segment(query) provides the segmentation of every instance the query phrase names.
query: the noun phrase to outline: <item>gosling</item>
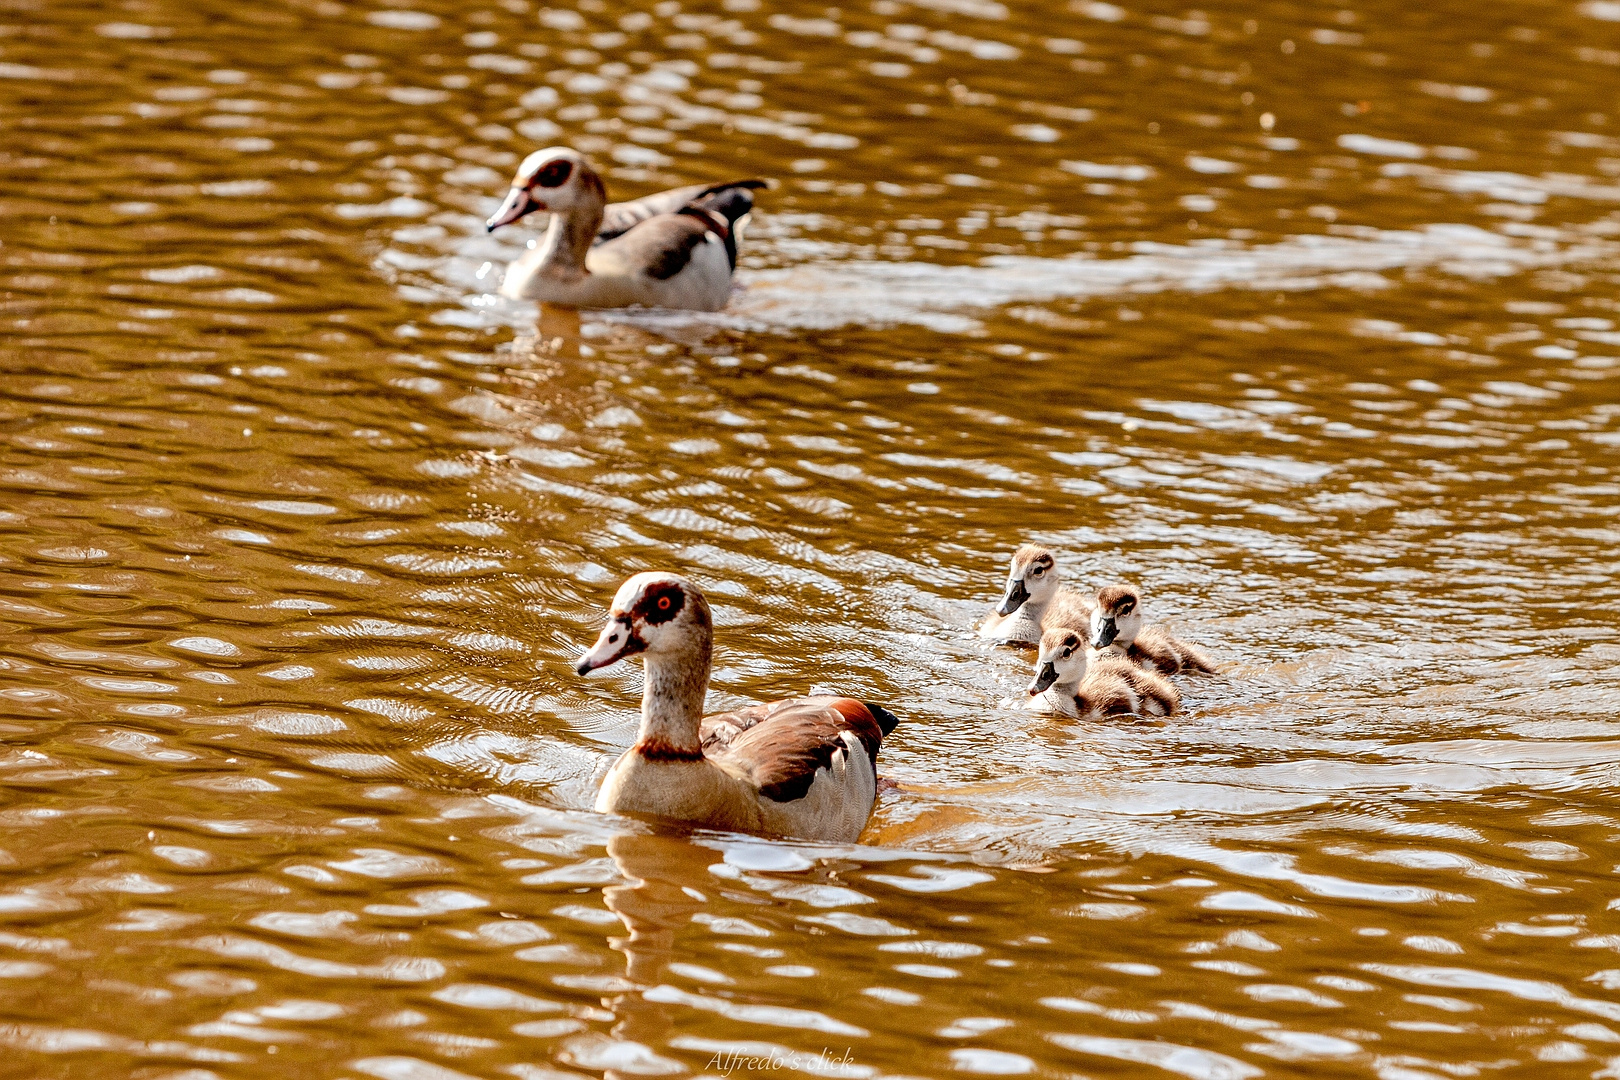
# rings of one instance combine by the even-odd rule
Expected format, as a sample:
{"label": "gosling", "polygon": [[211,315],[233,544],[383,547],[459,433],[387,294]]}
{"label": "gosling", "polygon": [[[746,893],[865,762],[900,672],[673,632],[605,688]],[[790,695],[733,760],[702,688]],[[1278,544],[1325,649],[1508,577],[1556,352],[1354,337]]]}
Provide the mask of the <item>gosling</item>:
{"label": "gosling", "polygon": [[1012,557],[1003,600],[978,629],[979,637],[1003,644],[1038,644],[1046,628],[1061,627],[1087,632],[1091,627],[1093,615],[1092,603],[1076,589],[1060,586],[1058,566],[1050,549],[1040,545],[1026,544],[1018,549]]}
{"label": "gosling", "polygon": [[1149,717],[1170,716],[1180,710],[1180,693],[1164,677],[1121,659],[1105,657],[1090,661],[1082,632],[1056,627],[1045,632],[1040,641],[1034,677],[1028,688],[1030,711],[1081,719],[1128,715]]}
{"label": "gosling", "polygon": [[1096,607],[1090,613],[1091,646],[1102,656],[1122,657],[1133,664],[1165,674],[1188,672],[1215,673],[1217,669],[1204,650],[1157,627],[1143,627],[1140,597],[1136,589],[1127,585],[1110,585],[1098,591]]}

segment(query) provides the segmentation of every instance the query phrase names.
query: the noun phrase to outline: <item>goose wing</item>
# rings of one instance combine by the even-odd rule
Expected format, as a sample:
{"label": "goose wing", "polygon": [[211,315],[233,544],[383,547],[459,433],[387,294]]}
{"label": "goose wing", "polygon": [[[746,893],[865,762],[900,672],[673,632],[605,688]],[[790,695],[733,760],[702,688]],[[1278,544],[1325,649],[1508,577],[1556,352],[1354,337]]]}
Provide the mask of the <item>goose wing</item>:
{"label": "goose wing", "polygon": [[730,224],[751,210],[753,201],[752,190],[765,187],[765,180],[752,179],[709,185],[689,185],[659,192],[631,201],[608,204],[594,244],[599,245],[622,235],[641,223],[655,217],[674,213],[688,205],[699,204],[722,214]]}
{"label": "goose wing", "polygon": [[712,716],[702,722],[704,755],[721,761],[753,783],[763,796],[779,803],[802,799],[809,791],[818,770],[829,767],[834,754],[845,749],[844,735],[853,734],[861,743],[874,770],[881,740],[898,722],[886,709],[848,698],[814,697],[785,700]]}
{"label": "goose wing", "polygon": [[643,273],[659,281],[667,281],[684,270],[691,261],[696,250],[713,234],[723,243],[733,267],[735,263],[735,246],[727,223],[716,215],[689,206],[668,214],[660,214],[637,223],[618,236],[597,245],[593,250],[590,265],[594,271],[599,267],[612,266],[626,273]]}

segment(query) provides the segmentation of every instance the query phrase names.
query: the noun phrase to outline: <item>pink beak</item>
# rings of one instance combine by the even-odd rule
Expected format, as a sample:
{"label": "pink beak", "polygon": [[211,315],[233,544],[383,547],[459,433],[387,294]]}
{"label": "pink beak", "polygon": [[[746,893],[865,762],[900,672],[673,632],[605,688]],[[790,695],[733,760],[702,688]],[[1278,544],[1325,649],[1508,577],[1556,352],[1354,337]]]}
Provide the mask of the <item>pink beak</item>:
{"label": "pink beak", "polygon": [[486,230],[491,233],[497,228],[514,222],[534,211],[547,209],[545,205],[533,199],[528,189],[515,186],[510,189],[504,203],[486,222]]}
{"label": "pink beak", "polygon": [[575,670],[582,675],[609,665],[624,657],[641,651],[645,646],[635,637],[627,621],[610,617],[592,648],[580,656],[575,663]]}

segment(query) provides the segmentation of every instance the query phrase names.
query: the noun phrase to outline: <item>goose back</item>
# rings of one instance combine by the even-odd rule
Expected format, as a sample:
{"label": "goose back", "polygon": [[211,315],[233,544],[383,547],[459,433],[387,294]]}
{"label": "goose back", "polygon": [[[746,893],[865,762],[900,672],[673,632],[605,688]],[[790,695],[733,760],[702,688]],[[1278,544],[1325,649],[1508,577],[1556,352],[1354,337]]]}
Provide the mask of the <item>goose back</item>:
{"label": "goose back", "polygon": [[898,722],[888,710],[853,699],[826,696],[789,699],[705,717],[700,724],[701,752],[697,757],[649,755],[640,743],[624,753],[608,775],[597,802],[598,811],[639,813],[676,819],[715,828],[844,842],[857,839],[871,813],[877,790],[876,758],[882,739]]}
{"label": "goose back", "polygon": [[620,236],[642,222],[659,215],[672,214],[689,205],[698,205],[722,214],[731,225],[751,212],[753,205],[753,191],[767,187],[767,180],[745,179],[716,184],[702,184],[688,185],[659,192],[634,200],[608,204],[603,211],[603,218],[594,243],[599,245]]}
{"label": "goose back", "polygon": [[1181,704],[1180,693],[1168,680],[1154,671],[1136,664],[1125,658],[1100,657],[1090,665],[1091,672],[1098,676],[1107,675],[1118,679],[1130,688],[1138,703],[1133,712],[1148,716],[1167,716],[1179,712]]}
{"label": "goose back", "polygon": [[1203,649],[1158,627],[1144,627],[1137,635],[1125,652],[1125,656],[1133,663],[1166,674],[1177,674],[1187,672],[1215,673],[1218,669]]}

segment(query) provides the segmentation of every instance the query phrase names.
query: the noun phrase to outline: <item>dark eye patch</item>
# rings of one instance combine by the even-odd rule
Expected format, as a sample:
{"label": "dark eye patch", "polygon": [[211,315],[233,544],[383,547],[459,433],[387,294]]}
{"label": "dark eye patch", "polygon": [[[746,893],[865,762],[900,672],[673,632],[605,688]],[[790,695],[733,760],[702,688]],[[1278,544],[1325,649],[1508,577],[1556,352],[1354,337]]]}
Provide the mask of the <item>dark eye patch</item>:
{"label": "dark eye patch", "polygon": [[532,184],[536,186],[551,188],[560,186],[568,180],[572,172],[573,163],[565,159],[561,159],[550,162],[535,174]]}
{"label": "dark eye patch", "polygon": [[667,583],[655,585],[648,589],[634,609],[634,615],[649,624],[659,624],[667,622],[676,617],[685,605],[685,593],[678,585]]}
{"label": "dark eye patch", "polygon": [[1117,615],[1122,617],[1128,615],[1134,610],[1135,604],[1135,600],[1127,600],[1119,606],[1117,610]]}

